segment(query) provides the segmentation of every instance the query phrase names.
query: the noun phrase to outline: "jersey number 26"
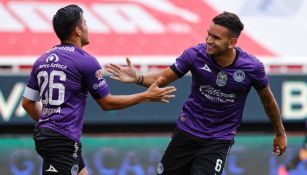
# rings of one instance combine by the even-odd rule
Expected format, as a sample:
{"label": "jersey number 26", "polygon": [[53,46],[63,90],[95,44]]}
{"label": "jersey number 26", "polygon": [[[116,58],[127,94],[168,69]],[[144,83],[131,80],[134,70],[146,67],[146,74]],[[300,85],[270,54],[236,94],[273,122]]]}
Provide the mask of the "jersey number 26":
{"label": "jersey number 26", "polygon": [[[66,74],[62,71],[54,70],[50,72],[50,76],[47,71],[40,71],[37,75],[38,83],[40,87],[40,90],[41,102],[46,105],[48,104],[53,105],[60,105],[64,102],[65,92],[65,87],[62,83],[58,83],[54,81],[55,77],[59,77],[59,80],[64,81],[66,80]],[[53,93],[56,91],[58,91],[58,95],[57,97],[53,97]]]}

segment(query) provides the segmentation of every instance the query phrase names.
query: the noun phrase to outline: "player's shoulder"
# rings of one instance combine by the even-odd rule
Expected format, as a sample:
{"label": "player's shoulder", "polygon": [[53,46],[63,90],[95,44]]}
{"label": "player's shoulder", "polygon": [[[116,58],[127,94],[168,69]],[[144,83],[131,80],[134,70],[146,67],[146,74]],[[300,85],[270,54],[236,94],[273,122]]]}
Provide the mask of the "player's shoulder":
{"label": "player's shoulder", "polygon": [[199,43],[199,44],[192,46],[185,50],[187,51],[196,53],[201,52],[205,52],[206,47],[206,43]]}
{"label": "player's shoulder", "polygon": [[96,62],[97,60],[94,56],[83,50],[78,48],[78,50],[76,50],[76,52],[79,56],[80,60],[80,62],[84,62],[84,64],[89,63]]}
{"label": "player's shoulder", "polygon": [[65,65],[69,66],[73,66],[76,68],[80,67],[78,68],[86,67],[89,65],[93,64],[97,64],[97,62],[96,58],[88,53],[82,49],[74,46],[72,45],[56,45],[47,51],[43,54],[36,60],[34,65],[49,64],[56,63]]}
{"label": "player's shoulder", "polygon": [[200,43],[198,44],[188,48],[184,51],[185,53],[190,55],[192,58],[196,58],[194,57],[200,54],[203,55],[207,55],[205,54],[206,48],[206,43]]}
{"label": "player's shoulder", "polygon": [[34,67],[41,64],[45,64],[48,60],[47,60],[50,54],[51,53],[46,52],[44,53],[36,59],[34,63]]}
{"label": "player's shoulder", "polygon": [[77,63],[78,66],[81,71],[86,72],[93,70],[95,70],[101,67],[97,59],[92,55],[81,49],[78,50],[79,54],[78,52],[79,55]]}
{"label": "player's shoulder", "polygon": [[262,62],[255,56],[249,53],[238,47],[235,49],[240,52],[239,58],[240,56],[240,61],[244,62],[244,64],[249,65],[255,67],[257,67],[262,66]]}

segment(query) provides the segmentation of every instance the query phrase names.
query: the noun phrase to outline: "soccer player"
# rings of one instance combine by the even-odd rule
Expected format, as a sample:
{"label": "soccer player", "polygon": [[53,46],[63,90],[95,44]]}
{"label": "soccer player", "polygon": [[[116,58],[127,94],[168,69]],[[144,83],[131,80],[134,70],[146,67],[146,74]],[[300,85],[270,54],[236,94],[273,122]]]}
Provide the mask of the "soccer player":
{"label": "soccer player", "polygon": [[182,108],[177,121],[177,127],[158,167],[158,174],[169,175],[221,175],[225,164],[227,155],[234,142],[234,138],[237,128],[241,123],[243,111],[247,95],[253,86],[257,91],[267,115],[271,121],[275,129],[275,137],[273,143],[273,152],[278,155],[282,155],[285,151],[287,144],[287,140],[285,130],[281,120],[280,111],[270,88],[263,64],[255,57],[236,46],[240,34],[244,27],[237,15],[229,12],[224,12],[213,18],[212,22],[207,31],[206,42],[187,49],[177,58],[174,64],[162,71],[158,72],[151,72],[144,74],[137,74],[132,65],[129,59],[127,59],[128,66],[126,67],[115,64],[111,64],[107,66],[107,70],[112,74],[111,78],[125,82],[134,82],[146,86],[156,83],[160,86],[166,85],[185,75],[189,70],[192,75],[191,93]]}
{"label": "soccer player", "polygon": [[80,140],[83,123],[83,118],[88,91],[100,106],[103,110],[112,110],[125,108],[142,102],[151,101],[156,101],[167,102],[175,96],[171,94],[175,91],[175,87],[160,88],[155,84],[151,85],[147,91],[141,93],[129,95],[111,95],[109,91],[108,85],[102,75],[102,71],[101,67],[95,58],[81,48],[89,43],[88,34],[88,28],[81,8],[75,5],[69,5],[58,10],[54,16],[52,21],[55,32],[62,43],[54,47],[37,59],[33,66],[32,71],[23,95],[22,105],[28,113],[37,123],[35,129],[34,138],[37,152],[43,159],[43,174],[76,175],[87,175],[88,173],[81,155],[81,145]]}

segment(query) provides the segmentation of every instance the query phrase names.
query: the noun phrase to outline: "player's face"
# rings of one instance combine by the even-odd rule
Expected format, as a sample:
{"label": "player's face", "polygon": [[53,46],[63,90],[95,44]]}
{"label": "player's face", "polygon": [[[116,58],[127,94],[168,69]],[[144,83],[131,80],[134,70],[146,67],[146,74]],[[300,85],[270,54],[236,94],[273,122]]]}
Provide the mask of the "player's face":
{"label": "player's face", "polygon": [[229,30],[225,27],[213,23],[209,26],[208,30],[208,34],[206,38],[207,45],[207,49],[206,50],[207,54],[214,56],[218,56],[222,55],[228,51],[228,50],[233,48],[234,46],[234,40],[236,40],[236,39],[231,37]]}
{"label": "player's face", "polygon": [[85,19],[83,15],[81,15],[81,25],[80,29],[81,27],[81,33],[82,31],[81,36],[81,46],[85,46],[85,45],[89,44],[88,31],[88,27]]}

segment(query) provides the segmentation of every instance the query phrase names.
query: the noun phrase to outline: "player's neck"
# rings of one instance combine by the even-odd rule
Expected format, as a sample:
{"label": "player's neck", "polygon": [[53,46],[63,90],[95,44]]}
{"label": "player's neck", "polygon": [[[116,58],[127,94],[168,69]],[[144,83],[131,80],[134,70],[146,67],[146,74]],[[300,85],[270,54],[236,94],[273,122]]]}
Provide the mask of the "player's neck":
{"label": "player's neck", "polygon": [[233,64],[233,63],[235,60],[236,55],[236,51],[237,50],[233,49],[229,51],[224,53],[224,54],[216,56],[214,56],[214,59],[217,64],[222,67],[226,67],[232,64]]}
{"label": "player's neck", "polygon": [[80,47],[82,47],[81,42],[81,41],[71,38],[66,40],[65,40],[60,43],[63,44],[70,44],[75,46],[76,47],[82,48]]}

